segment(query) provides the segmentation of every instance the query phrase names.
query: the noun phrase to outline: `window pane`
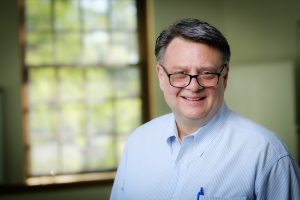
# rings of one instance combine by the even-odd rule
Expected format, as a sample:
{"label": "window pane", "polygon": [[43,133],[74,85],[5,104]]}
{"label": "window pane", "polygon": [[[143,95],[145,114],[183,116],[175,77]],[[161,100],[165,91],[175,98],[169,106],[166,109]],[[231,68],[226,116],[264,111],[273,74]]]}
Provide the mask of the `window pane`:
{"label": "window pane", "polygon": [[26,11],[25,15],[26,21],[26,29],[27,31],[40,30],[45,30],[50,31],[51,29],[50,8],[51,10],[51,0],[45,0],[41,1],[35,0],[27,0],[25,1]]}
{"label": "window pane", "polygon": [[87,64],[103,64],[105,60],[108,55],[109,48],[109,34],[106,32],[101,31],[97,31],[95,32],[89,33],[85,35],[84,34],[83,43],[83,48],[82,63]]}
{"label": "window pane", "polygon": [[50,67],[47,67],[43,68],[31,68],[29,71],[29,85],[28,89],[29,95],[29,103],[31,104],[44,102],[45,103],[51,103],[55,97],[56,93],[56,82],[55,69]]}
{"label": "window pane", "polygon": [[83,73],[82,69],[76,68],[70,68],[65,67],[67,68],[60,68],[58,71],[58,95],[60,102],[73,102],[83,100],[84,96],[84,90],[83,92],[84,86],[84,80]]}
{"label": "window pane", "polygon": [[99,68],[87,68],[86,71],[86,81],[85,85],[86,89],[86,95],[85,97],[89,103],[96,103],[111,99],[113,94],[115,92],[112,85],[112,76],[110,72],[108,70]]}
{"label": "window pane", "polygon": [[98,170],[103,170],[114,169],[117,165],[118,161],[115,156],[115,144],[112,135],[102,135],[91,139],[91,141],[90,141],[92,145],[90,151],[89,158],[90,156],[89,163],[89,167],[88,169],[93,171]]}
{"label": "window pane", "polygon": [[60,171],[62,173],[70,173],[79,172],[83,171],[84,167],[84,157],[87,156],[83,153],[85,152],[75,144],[71,142],[69,142],[62,145],[62,167]]}
{"label": "window pane", "polygon": [[108,1],[110,0],[97,0],[99,1],[91,0],[82,0],[81,3],[82,8],[83,12],[84,27],[86,31],[97,30],[107,30],[108,26],[108,19],[109,13],[108,6],[109,8]]}
{"label": "window pane", "polygon": [[116,71],[115,70],[114,79],[115,93],[116,97],[120,98],[125,97],[135,96],[139,95],[140,91],[140,83],[139,85],[140,79],[140,73],[138,68],[127,68],[125,69],[120,69]]}
{"label": "window pane", "polygon": [[76,33],[57,33],[56,38],[56,47],[55,45],[56,51],[55,50],[56,55],[56,62],[62,64],[70,64],[79,63],[80,59],[80,38],[79,33],[75,32]]}
{"label": "window pane", "polygon": [[114,127],[114,123],[113,112],[114,114],[113,106],[112,102],[108,101],[107,102],[89,105],[89,107],[87,111],[87,118],[86,133],[91,137],[100,135],[111,134],[113,131]]}
{"label": "window pane", "polygon": [[125,135],[129,135],[133,130],[135,128],[140,124],[141,124],[141,102],[139,98],[134,98],[132,99],[126,99],[118,100],[116,104],[117,112],[116,111],[117,121],[117,130],[118,134]]}
{"label": "window pane", "polygon": [[113,29],[119,29],[132,30],[136,30],[136,9],[135,2],[132,0],[122,0],[116,1],[118,0],[112,0],[112,18],[111,25]]}
{"label": "window pane", "polygon": [[55,9],[54,15],[55,29],[60,30],[78,30],[80,26],[79,25],[79,12],[78,1],[70,0],[58,0],[60,1],[55,1],[54,5],[55,5],[54,11]]}
{"label": "window pane", "polygon": [[55,110],[52,109],[52,107],[46,104],[35,104],[30,107],[31,111],[29,118],[30,118],[30,122],[29,126],[30,130],[30,142],[31,140],[33,146],[38,145],[47,141],[55,138],[56,126]]}
{"label": "window pane", "polygon": [[121,65],[131,64],[135,64],[138,62],[137,47],[137,38],[135,33],[128,35],[128,33],[122,32],[113,32],[115,33],[111,34],[111,39],[110,50],[107,56],[106,57],[106,62],[110,64]]}
{"label": "window pane", "polygon": [[50,33],[35,33],[27,32],[26,37],[26,43],[27,43],[26,47],[25,60],[28,65],[36,65],[47,64],[51,64],[53,63],[52,54],[52,47],[53,49],[52,42],[52,37]]}
{"label": "window pane", "polygon": [[48,142],[44,143],[34,146],[31,147],[30,162],[30,169],[31,175],[50,175],[53,173],[58,171],[58,167],[59,159],[58,154],[59,156],[59,151],[58,144],[53,140],[49,140]]}
{"label": "window pane", "polygon": [[59,134],[61,135],[61,139],[64,141],[74,140],[77,136],[81,136],[84,132],[84,105],[80,103],[71,103],[67,104],[61,105],[61,110],[59,118],[59,123],[60,121],[59,128]]}

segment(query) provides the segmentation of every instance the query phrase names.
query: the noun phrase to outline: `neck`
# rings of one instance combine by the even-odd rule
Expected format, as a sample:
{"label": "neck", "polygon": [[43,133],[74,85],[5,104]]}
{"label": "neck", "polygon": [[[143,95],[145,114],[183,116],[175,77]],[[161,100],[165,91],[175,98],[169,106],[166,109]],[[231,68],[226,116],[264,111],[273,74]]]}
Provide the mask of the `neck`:
{"label": "neck", "polygon": [[178,132],[178,136],[180,140],[181,140],[186,136],[190,135],[196,131],[207,123],[207,121],[195,120],[188,119],[184,119],[176,117],[176,123]]}

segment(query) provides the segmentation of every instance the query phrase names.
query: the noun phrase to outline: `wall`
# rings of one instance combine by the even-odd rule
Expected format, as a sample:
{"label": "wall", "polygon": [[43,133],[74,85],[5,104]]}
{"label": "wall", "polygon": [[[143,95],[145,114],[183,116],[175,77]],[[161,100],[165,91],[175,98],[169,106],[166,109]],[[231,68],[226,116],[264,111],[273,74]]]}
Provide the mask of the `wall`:
{"label": "wall", "polygon": [[17,2],[15,1],[5,0],[1,1],[0,24],[1,29],[0,46],[0,87],[3,92],[3,141],[4,145],[2,148],[4,155],[4,176],[4,181],[13,184],[23,180],[23,142],[21,120],[21,93],[20,87],[21,77],[20,62],[18,44],[18,17]]}
{"label": "wall", "polygon": [[252,1],[228,0],[223,0],[223,9],[225,14],[223,20],[223,29],[227,36],[232,47],[233,58],[231,63],[245,63],[270,61],[291,60],[295,60],[296,46],[296,25],[298,20],[300,20],[300,15],[299,10],[300,2],[296,0],[278,1],[267,0],[263,1],[256,0]]}

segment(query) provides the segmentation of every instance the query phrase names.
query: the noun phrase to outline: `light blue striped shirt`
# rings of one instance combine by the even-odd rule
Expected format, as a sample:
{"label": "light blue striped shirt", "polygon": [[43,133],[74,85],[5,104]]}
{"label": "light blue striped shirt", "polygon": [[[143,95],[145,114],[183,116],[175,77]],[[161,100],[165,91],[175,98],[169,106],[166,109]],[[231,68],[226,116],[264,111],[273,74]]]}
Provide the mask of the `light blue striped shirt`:
{"label": "light blue striped shirt", "polygon": [[128,140],[118,169],[111,196],[111,200],[197,200],[198,193],[203,187],[203,195],[199,195],[201,200],[238,200],[243,199],[252,200],[256,199],[263,200],[300,200],[300,173],[298,167],[283,144],[270,131],[239,115],[231,112],[224,103],[218,114],[206,125],[194,133],[186,137],[180,143],[177,136],[177,130],[173,114],[164,115],[149,122],[136,129]]}

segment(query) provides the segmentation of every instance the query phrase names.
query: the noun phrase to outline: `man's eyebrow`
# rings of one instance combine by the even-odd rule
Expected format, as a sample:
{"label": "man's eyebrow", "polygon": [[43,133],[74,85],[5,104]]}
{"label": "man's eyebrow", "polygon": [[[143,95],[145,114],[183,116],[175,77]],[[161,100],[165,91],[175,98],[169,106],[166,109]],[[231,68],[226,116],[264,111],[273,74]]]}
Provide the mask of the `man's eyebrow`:
{"label": "man's eyebrow", "polygon": [[216,72],[222,68],[219,66],[202,66],[194,67],[188,66],[178,65],[174,65],[173,67],[172,65],[172,70],[175,71],[181,70],[184,71],[188,71],[194,68],[197,68],[197,71],[201,72],[206,71],[216,71]]}

